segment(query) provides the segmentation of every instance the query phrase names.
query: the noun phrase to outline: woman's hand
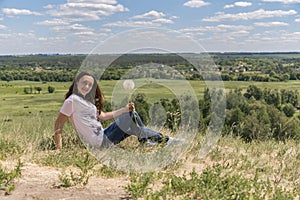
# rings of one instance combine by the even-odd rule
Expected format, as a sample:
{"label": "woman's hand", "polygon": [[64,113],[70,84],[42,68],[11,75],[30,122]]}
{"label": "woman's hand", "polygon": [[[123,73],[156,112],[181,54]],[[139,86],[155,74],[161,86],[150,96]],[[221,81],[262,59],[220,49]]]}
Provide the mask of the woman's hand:
{"label": "woman's hand", "polygon": [[126,107],[128,110],[130,112],[136,109],[135,108],[135,107],[133,102],[131,102],[127,104]]}
{"label": "woman's hand", "polygon": [[108,112],[103,112],[101,111],[99,116],[98,114],[98,118],[101,120],[109,120],[117,117],[123,114],[124,113],[125,113],[129,112],[134,111],[135,107],[133,102],[128,103],[125,107],[124,105],[124,107],[114,111]]}

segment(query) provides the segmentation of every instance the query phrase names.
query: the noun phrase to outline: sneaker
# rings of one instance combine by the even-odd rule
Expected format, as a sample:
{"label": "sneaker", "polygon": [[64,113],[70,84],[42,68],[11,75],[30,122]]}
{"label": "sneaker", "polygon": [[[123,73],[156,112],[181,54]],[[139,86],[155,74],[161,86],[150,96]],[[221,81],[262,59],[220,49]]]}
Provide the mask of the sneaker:
{"label": "sneaker", "polygon": [[185,139],[183,138],[179,138],[169,137],[169,140],[167,141],[165,146],[170,146],[168,145],[174,144],[174,145],[185,141]]}
{"label": "sneaker", "polygon": [[150,139],[144,139],[140,141],[140,144],[145,147],[150,147],[160,144],[156,141],[154,141]]}

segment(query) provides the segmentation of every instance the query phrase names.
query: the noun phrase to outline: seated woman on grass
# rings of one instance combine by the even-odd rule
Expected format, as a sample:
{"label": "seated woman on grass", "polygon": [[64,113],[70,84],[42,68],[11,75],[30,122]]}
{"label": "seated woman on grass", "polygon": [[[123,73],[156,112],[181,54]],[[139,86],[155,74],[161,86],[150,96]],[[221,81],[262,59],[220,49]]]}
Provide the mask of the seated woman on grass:
{"label": "seated woman on grass", "polygon": [[[134,111],[134,103],[129,103],[123,108],[110,112],[103,112],[103,94],[95,78],[92,74],[85,72],[81,72],[75,79],[65,96],[65,100],[61,108],[55,123],[55,141],[57,149],[62,149],[62,133],[65,122],[70,118],[73,126],[76,130],[80,138],[84,144],[94,148],[106,148],[119,143],[129,136],[133,135],[137,137],[140,143],[148,145],[152,145],[162,143],[168,144],[171,140],[170,136],[165,136],[160,133],[145,127],[142,122],[137,112]],[[112,119],[116,119],[109,127],[105,128],[102,127],[100,120],[109,120]]]}

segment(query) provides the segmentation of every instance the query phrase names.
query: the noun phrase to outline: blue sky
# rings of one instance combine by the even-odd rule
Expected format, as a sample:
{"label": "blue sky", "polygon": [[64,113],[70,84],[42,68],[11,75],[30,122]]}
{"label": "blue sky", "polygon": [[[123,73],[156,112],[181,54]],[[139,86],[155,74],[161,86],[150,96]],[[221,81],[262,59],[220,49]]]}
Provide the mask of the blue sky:
{"label": "blue sky", "polygon": [[146,0],[47,0],[0,0],[0,55],[12,54],[63,53],[88,53],[102,41],[115,35],[132,29],[154,27],[174,30],[200,43],[207,52],[246,52],[300,51],[300,0],[250,0],[241,1],[227,0],[223,1],[211,0],[166,0],[160,1]]}

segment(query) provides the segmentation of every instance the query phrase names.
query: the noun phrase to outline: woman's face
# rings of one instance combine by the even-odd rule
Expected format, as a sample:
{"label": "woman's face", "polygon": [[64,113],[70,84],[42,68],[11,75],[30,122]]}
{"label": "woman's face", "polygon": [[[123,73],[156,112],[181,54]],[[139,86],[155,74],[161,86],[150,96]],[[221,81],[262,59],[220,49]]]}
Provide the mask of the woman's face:
{"label": "woman's face", "polygon": [[88,75],[84,75],[84,76],[80,78],[77,84],[77,89],[80,94],[84,96],[90,92],[93,86],[94,82],[94,81],[93,77]]}

